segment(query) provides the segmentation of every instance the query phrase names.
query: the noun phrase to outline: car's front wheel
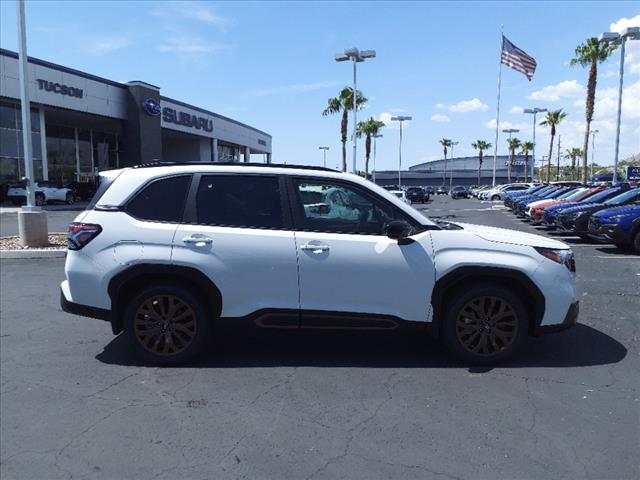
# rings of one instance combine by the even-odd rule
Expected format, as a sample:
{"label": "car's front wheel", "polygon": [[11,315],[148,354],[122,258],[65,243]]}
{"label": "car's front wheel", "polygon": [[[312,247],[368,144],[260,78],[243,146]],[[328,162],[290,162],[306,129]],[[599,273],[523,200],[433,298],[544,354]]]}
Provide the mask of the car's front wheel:
{"label": "car's front wheel", "polygon": [[635,234],[633,242],[633,245],[636,252],[637,253],[640,255],[640,230],[638,230]]}
{"label": "car's front wheel", "polygon": [[188,290],[173,284],[157,284],[142,289],[129,301],[125,311],[124,321],[125,333],[137,353],[151,363],[159,365],[175,365],[190,360],[202,350],[210,334],[211,322],[201,299]]}
{"label": "car's front wheel", "polygon": [[527,335],[528,319],[523,303],[510,289],[498,284],[477,285],[458,290],[448,297],[450,304],[444,314],[442,329],[443,341],[450,351],[466,362],[489,365],[501,362],[509,358],[518,351]]}
{"label": "car's front wheel", "polygon": [[73,205],[75,202],[75,195],[71,192],[67,192],[65,199],[66,204],[71,205]]}
{"label": "car's front wheel", "polygon": [[41,206],[45,205],[46,201],[45,196],[44,194],[40,192],[36,192],[35,195],[35,202],[37,206]]}

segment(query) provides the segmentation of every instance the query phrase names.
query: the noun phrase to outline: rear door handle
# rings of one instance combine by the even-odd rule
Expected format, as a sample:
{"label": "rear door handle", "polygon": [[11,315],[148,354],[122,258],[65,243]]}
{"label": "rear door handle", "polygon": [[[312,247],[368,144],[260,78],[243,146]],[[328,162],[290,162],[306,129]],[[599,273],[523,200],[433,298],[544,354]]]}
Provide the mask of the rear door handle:
{"label": "rear door handle", "polygon": [[193,245],[198,247],[202,247],[207,245],[211,245],[214,241],[212,239],[204,235],[198,234],[194,234],[194,235],[182,238],[183,243],[189,245]]}
{"label": "rear door handle", "polygon": [[331,248],[327,245],[311,244],[305,244],[300,247],[304,251],[310,251],[315,254],[317,254],[331,250],[329,249]]}

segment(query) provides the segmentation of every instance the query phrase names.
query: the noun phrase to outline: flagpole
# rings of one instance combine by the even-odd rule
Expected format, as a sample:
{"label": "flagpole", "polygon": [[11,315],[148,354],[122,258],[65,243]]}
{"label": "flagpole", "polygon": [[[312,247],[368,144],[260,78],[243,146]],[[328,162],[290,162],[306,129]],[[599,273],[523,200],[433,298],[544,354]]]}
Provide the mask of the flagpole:
{"label": "flagpole", "polygon": [[495,138],[494,147],[493,170],[492,186],[496,186],[496,173],[497,155],[499,130],[500,108],[501,84],[502,56],[503,44],[504,40],[503,29],[503,25],[501,25],[501,41],[499,61],[498,75],[497,94],[497,104],[496,123]]}

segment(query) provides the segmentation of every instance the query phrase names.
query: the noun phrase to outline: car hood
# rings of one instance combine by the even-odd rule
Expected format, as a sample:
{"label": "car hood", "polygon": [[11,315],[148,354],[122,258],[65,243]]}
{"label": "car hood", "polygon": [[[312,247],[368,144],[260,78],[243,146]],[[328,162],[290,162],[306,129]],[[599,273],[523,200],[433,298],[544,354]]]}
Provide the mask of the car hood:
{"label": "car hood", "polygon": [[566,249],[571,248],[566,244],[559,241],[542,236],[514,230],[492,227],[481,225],[470,224],[454,222],[466,231],[472,233],[485,240],[498,243],[502,243],[536,247],[541,247],[557,249]]}
{"label": "car hood", "polygon": [[629,204],[627,205],[619,206],[602,210],[598,212],[592,216],[606,219],[606,218],[611,216],[629,213],[640,214],[640,205],[636,204]]}

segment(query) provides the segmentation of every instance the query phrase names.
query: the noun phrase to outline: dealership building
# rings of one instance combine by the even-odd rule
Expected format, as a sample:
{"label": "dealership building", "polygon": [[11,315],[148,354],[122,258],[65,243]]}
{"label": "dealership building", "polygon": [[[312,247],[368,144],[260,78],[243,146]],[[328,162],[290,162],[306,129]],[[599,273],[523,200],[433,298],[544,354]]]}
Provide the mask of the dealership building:
{"label": "dealership building", "polygon": [[[32,140],[35,176],[37,180],[49,180],[56,183],[90,182],[99,171],[131,166],[156,160],[169,161],[237,162],[259,161],[271,162],[271,136],[265,132],[205,109],[162,96],[159,87],[140,81],[121,83],[30,57],[29,64]],[[5,185],[24,177],[18,53],[0,48],[0,184]]]}
{"label": "dealership building", "polygon": [[[399,172],[403,186],[422,186],[459,185],[468,186],[478,184],[478,170],[479,160],[477,156],[459,157],[449,159],[440,159],[415,165],[406,170]],[[531,180],[534,170],[534,162],[531,155],[526,163],[524,156],[516,155],[509,169],[510,155],[501,155],[496,157],[496,183],[501,184],[510,181],[522,181],[525,177],[525,162],[527,166],[527,179]],[[493,155],[485,155],[480,171],[480,184],[492,184],[493,178]],[[398,185],[398,170],[388,170],[386,171],[377,171],[375,175],[376,183],[383,185]]]}

